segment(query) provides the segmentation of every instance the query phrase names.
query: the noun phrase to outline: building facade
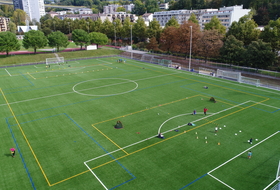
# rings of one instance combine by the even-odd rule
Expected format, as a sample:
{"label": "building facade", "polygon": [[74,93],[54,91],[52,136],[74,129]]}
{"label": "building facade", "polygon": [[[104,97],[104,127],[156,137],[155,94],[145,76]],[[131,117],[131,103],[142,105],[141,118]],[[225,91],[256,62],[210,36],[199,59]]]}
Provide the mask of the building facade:
{"label": "building facade", "polygon": [[204,29],[205,24],[208,23],[209,23],[213,16],[215,16],[220,20],[221,24],[225,26],[228,29],[234,21],[239,21],[239,19],[245,15],[246,15],[252,10],[248,9],[243,9],[243,5],[237,6],[238,5],[234,6],[228,7],[223,7],[216,11],[213,11],[207,12],[203,14],[201,20],[202,18],[201,28]]}
{"label": "building facade", "polygon": [[30,21],[35,20],[39,22],[41,17],[45,15],[46,14],[45,11],[44,0],[13,0],[14,5],[14,9],[20,9],[24,10],[29,17]]}
{"label": "building facade", "polygon": [[162,27],[164,27],[167,22],[173,17],[177,20],[179,24],[183,24],[183,22],[188,21],[192,13],[195,14],[201,28],[202,29],[204,29],[205,24],[209,22],[212,18],[213,16],[217,16],[217,17],[221,22],[221,24],[225,26],[228,30],[228,27],[233,23],[231,22],[237,21],[243,16],[249,13],[251,9],[243,9],[243,5],[237,6],[238,5],[234,6],[228,7],[223,7],[219,9],[211,9],[189,10],[179,10],[169,11],[155,12],[154,15],[154,19],[155,19],[159,22]]}
{"label": "building facade", "polygon": [[0,32],[4,32],[9,30],[9,25],[10,19],[5,17],[0,17]]}

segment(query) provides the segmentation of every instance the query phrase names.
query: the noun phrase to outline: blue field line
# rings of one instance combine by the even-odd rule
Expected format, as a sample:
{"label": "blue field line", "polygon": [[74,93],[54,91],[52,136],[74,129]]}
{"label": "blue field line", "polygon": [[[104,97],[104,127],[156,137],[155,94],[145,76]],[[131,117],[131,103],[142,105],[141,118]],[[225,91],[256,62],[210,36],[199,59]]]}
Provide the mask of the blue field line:
{"label": "blue field line", "polygon": [[[53,115],[45,117],[32,120],[30,120],[25,122],[21,122],[20,124],[24,124],[37,121],[40,120],[49,118],[54,117],[61,115],[65,115],[63,114],[55,114],[57,115]],[[9,126],[14,126],[15,125],[16,126],[18,125],[16,124],[12,125]],[[12,117],[8,117],[6,119],[10,118]]]}
{"label": "blue field line", "polygon": [[114,187],[108,190],[116,189],[114,188],[116,188],[124,184],[129,182],[130,181],[131,181],[137,177],[134,177],[130,179]]}
{"label": "blue field line", "polygon": [[200,179],[208,175],[208,173],[205,174],[191,182],[183,187],[178,190],[181,190],[189,186]]}
{"label": "blue field line", "polygon": [[28,169],[23,157],[22,153],[21,152],[15,137],[11,127],[6,117],[6,122],[7,124],[13,139],[16,146],[18,152],[20,156],[26,172],[27,174],[33,189],[36,190],[36,188],[31,176]]}
{"label": "blue field line", "polygon": [[278,109],[272,112],[270,113],[274,113],[280,111],[280,109]]}
{"label": "blue field line", "polygon": [[20,72],[19,72],[21,75],[22,76],[32,85],[30,86],[34,86],[34,82],[33,84],[25,75]]}
{"label": "blue field line", "polygon": [[114,160],[126,171],[129,175],[133,177],[133,178],[129,180],[118,185],[119,186],[124,184],[136,178],[130,171],[126,168],[112,155],[104,148],[91,136],[78,124],[69,116],[65,113],[62,113],[69,119],[79,128],[91,139],[105,152]]}

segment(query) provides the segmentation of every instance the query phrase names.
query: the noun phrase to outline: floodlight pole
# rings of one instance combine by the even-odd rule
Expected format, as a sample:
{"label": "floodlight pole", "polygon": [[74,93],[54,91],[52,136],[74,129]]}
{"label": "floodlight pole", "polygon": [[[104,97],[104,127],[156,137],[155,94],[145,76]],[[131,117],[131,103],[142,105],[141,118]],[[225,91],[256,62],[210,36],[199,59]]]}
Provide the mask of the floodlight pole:
{"label": "floodlight pole", "polygon": [[117,23],[113,22],[114,26],[114,31],[115,43],[115,48],[116,46],[116,29],[115,24]]}
{"label": "floodlight pole", "polygon": [[130,25],[131,31],[131,59],[132,57],[132,25]]}
{"label": "floodlight pole", "polygon": [[70,41],[71,41],[70,28],[70,22],[67,22],[69,27],[69,33]]}
{"label": "floodlight pole", "polygon": [[191,60],[192,46],[192,26],[190,26],[190,49],[189,62],[189,72],[191,69]]}

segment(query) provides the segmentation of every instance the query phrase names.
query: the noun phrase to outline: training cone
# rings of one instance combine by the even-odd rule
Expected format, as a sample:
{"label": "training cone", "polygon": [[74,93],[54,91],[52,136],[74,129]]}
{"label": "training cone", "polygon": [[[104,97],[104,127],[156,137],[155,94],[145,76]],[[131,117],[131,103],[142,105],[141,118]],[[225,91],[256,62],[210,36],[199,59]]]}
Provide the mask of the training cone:
{"label": "training cone", "polygon": [[198,139],[198,136],[195,138]]}
{"label": "training cone", "polygon": [[207,143],[208,143],[208,141],[204,142]]}
{"label": "training cone", "polygon": [[220,145],[220,142],[218,142],[218,145]]}

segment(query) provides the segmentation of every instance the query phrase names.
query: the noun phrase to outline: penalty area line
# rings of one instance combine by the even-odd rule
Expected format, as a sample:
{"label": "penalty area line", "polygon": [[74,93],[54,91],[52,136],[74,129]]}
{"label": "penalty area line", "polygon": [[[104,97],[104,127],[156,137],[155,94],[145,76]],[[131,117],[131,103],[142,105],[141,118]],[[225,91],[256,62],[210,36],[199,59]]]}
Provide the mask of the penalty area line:
{"label": "penalty area line", "polygon": [[108,189],[103,183],[92,170],[86,163],[85,161],[84,163],[85,165],[94,176],[105,189],[108,190]]}
{"label": "penalty area line", "polygon": [[208,173],[209,177],[210,176],[221,183],[233,190],[235,190],[235,189],[225,183],[214,176]]}

